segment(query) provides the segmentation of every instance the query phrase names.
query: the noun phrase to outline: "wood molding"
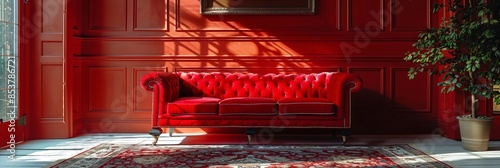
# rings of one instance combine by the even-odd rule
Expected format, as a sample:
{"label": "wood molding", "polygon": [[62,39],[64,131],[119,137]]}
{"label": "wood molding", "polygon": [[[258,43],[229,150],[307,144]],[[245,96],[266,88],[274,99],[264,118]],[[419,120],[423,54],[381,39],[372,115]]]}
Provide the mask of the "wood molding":
{"label": "wood molding", "polygon": [[[425,97],[419,97],[424,99],[423,101],[425,107],[420,107],[416,108],[412,107],[404,107],[397,102],[393,102],[397,99],[395,88],[396,82],[401,82],[405,80],[397,80],[395,72],[402,71],[405,75],[403,77],[409,81],[407,74],[409,68],[391,67],[389,72],[391,72],[390,79],[391,82],[389,88],[391,88],[389,96],[392,102],[391,108],[394,112],[415,113],[432,113],[431,108],[432,101],[431,92],[431,87],[432,81],[430,75],[427,75],[430,73],[430,69],[428,69],[424,72],[423,72],[417,77],[410,83],[415,83],[418,77],[425,79],[425,82],[420,81],[424,85],[418,85],[406,86],[406,88],[411,88],[410,90],[406,89],[404,90],[409,91],[411,90],[414,91],[419,87],[424,87],[423,93]],[[403,100],[405,101],[415,101],[418,95],[410,96],[407,95],[406,98],[411,98],[412,100]],[[407,102],[400,102],[402,103],[415,104],[414,102],[411,103]],[[409,94],[408,92],[404,94]]]}

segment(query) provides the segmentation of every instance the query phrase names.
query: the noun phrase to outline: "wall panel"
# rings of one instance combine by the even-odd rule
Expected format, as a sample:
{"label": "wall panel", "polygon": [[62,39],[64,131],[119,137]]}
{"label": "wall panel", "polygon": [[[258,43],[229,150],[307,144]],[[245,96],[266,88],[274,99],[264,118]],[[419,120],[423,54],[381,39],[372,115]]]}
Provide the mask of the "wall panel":
{"label": "wall panel", "polygon": [[36,17],[41,17],[41,26],[42,30],[41,31],[45,33],[61,33],[63,30],[63,24],[62,20],[63,16],[63,10],[62,5],[64,0],[41,0],[41,8],[40,12],[34,13],[37,15],[42,15]]}
{"label": "wall panel", "polygon": [[[223,39],[219,40],[202,38],[185,40],[165,39],[142,39],[138,40],[116,39],[82,39],[81,46],[83,47],[80,55],[87,56],[146,56],[167,56],[181,58],[194,56],[202,58],[208,56],[224,57],[228,59],[243,57],[264,56],[292,57],[299,58],[310,58],[316,55],[320,55],[325,56],[319,58],[332,57],[341,57],[347,59],[351,59],[355,57],[369,57],[374,54],[380,58],[373,57],[373,59],[381,59],[384,57],[397,57],[400,59],[405,50],[412,50],[411,44],[414,42],[406,41],[382,41],[356,38],[337,40],[328,40],[312,37],[310,38],[291,39],[269,38]],[[394,45],[402,45],[396,50],[392,50]],[[353,40],[358,40],[360,41],[350,42]]]}
{"label": "wall panel", "polygon": [[431,0],[417,0],[419,1],[411,0],[391,0],[392,28],[395,31],[413,31],[424,30],[430,27],[431,22],[430,18],[431,12]]}
{"label": "wall panel", "polygon": [[356,74],[363,80],[363,88],[359,93],[353,94],[352,101],[355,102],[356,106],[353,106],[354,110],[367,110],[374,111],[383,110],[387,103],[387,99],[385,96],[385,72],[383,67],[361,67],[363,68],[355,67],[349,67],[348,72]]}
{"label": "wall panel", "polygon": [[[392,110],[399,112],[414,112],[431,113],[431,104],[432,100],[430,94],[431,96],[431,81],[430,76],[424,73],[417,75],[414,79],[410,80],[408,78],[408,72],[409,68],[394,68],[391,70],[392,74],[392,84],[391,89],[392,103]],[[430,73],[429,69],[426,73]]]}
{"label": "wall panel", "polygon": [[47,56],[53,56],[62,57],[63,53],[62,48],[63,43],[61,42],[46,41],[42,42],[42,57]]}
{"label": "wall panel", "polygon": [[148,1],[140,0],[134,0],[134,30],[145,30],[168,31],[168,21],[169,17],[168,12],[169,14],[168,7],[168,0],[146,0]]}
{"label": "wall panel", "polygon": [[90,30],[127,30],[127,1],[123,0],[90,0],[90,9],[89,15],[90,14],[89,18],[90,22]]}
{"label": "wall panel", "polygon": [[127,83],[126,82],[126,69],[118,67],[119,68],[105,67],[90,67],[89,70],[88,88],[89,102],[89,112],[121,113],[126,113],[126,105],[125,100],[127,91],[126,90]]}
{"label": "wall panel", "polygon": [[64,48],[63,31],[64,33],[64,0],[41,0],[39,1],[29,1],[29,17],[31,22],[27,23],[23,19],[23,23],[28,24],[29,28],[26,38],[30,42],[25,46],[30,46],[29,59],[29,68],[24,66],[23,70],[29,70],[29,92],[22,96],[29,97],[31,111],[27,112],[30,131],[28,134],[29,139],[46,138],[65,138],[70,136],[69,128],[72,121],[69,121],[68,114],[64,105],[66,101],[64,98],[64,83],[63,79],[64,70],[63,66]]}
{"label": "wall panel", "polygon": [[42,65],[41,74],[42,74],[41,93],[41,101],[43,114],[42,112],[41,116],[41,120],[57,120],[60,122],[64,122],[63,99],[63,92],[62,87],[63,80],[62,76],[63,70],[61,65],[53,65],[48,64]]}
{"label": "wall panel", "polygon": [[348,22],[349,30],[354,31],[358,30],[380,31],[384,29],[383,24],[384,26],[384,16],[383,14],[385,10],[384,4],[384,0],[349,0],[348,3],[349,7],[348,8],[349,13],[348,16],[349,17]]}

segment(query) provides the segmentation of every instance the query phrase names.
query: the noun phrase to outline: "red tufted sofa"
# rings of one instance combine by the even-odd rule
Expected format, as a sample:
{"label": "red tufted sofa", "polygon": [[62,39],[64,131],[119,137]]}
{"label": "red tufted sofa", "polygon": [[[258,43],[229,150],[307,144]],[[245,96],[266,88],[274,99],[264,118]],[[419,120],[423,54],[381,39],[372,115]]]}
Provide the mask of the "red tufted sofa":
{"label": "red tufted sofa", "polygon": [[[362,88],[362,80],[355,74],[330,72],[303,74],[264,74],[242,73],[212,73],[183,72],[165,73],[153,72],[142,76],[141,85],[144,90],[153,91],[152,129],[149,133],[156,138],[153,144],[155,146],[162,131],[161,127],[170,127],[170,137],[174,127],[222,127],[269,128],[277,127],[282,128],[329,128],[348,129],[351,125],[350,115],[351,109],[351,92],[356,92]],[[247,132],[249,138],[248,143],[250,143],[253,132],[250,128]],[[343,135],[343,142],[345,143],[347,135]]]}

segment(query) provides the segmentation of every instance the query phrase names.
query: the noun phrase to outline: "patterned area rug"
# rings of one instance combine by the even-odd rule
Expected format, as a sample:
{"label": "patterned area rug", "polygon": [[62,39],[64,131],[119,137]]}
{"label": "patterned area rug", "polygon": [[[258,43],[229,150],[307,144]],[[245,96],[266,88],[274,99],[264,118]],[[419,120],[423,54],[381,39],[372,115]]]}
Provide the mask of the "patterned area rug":
{"label": "patterned area rug", "polygon": [[233,167],[244,168],[313,167],[439,167],[439,168],[452,166],[439,161],[408,145],[376,146],[278,146],[253,145],[251,146],[243,145],[173,145],[161,146],[139,145],[107,144],[102,144],[63,161],[56,163],[51,167],[55,168],[84,167],[199,167],[229,168]]}

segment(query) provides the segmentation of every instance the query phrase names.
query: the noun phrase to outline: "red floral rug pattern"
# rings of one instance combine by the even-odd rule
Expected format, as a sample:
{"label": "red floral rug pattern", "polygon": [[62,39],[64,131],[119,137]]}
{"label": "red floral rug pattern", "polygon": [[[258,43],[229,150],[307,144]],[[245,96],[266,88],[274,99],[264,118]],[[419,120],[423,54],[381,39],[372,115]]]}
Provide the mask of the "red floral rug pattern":
{"label": "red floral rug pattern", "polygon": [[278,146],[253,145],[251,146],[241,145],[173,145],[161,146],[139,145],[102,144],[83,152],[73,157],[60,162],[52,166],[53,168],[82,167],[100,167],[104,168],[113,167],[203,167],[230,168],[234,167],[243,168],[259,168],[306,167],[431,167],[446,168],[451,166],[437,160],[408,145],[378,146]]}

